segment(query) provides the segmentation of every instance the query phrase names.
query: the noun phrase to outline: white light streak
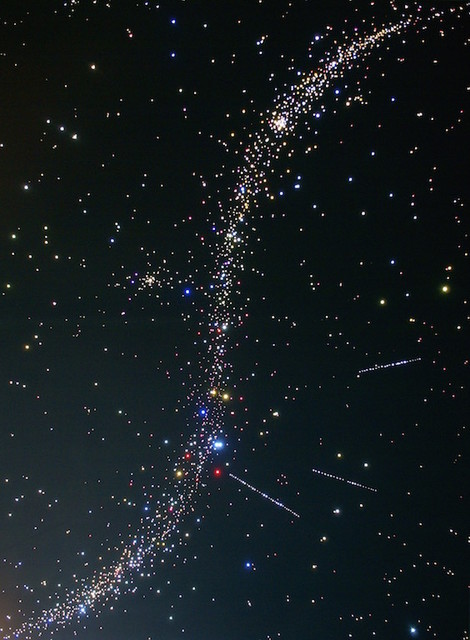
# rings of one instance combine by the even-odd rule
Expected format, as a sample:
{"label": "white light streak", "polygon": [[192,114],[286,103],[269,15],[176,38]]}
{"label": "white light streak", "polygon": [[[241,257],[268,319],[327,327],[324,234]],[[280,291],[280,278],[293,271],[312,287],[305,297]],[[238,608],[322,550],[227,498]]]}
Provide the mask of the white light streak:
{"label": "white light streak", "polygon": [[270,501],[277,506],[281,508],[298,518],[300,518],[300,515],[286,506],[278,500],[271,497],[266,493],[261,491],[252,485],[243,480],[231,473],[229,473],[229,476],[265,499]]}
{"label": "white light streak", "polygon": [[342,477],[332,474],[313,468],[312,470],[313,472],[328,478],[337,480],[351,485],[355,487],[365,489],[372,492],[376,493],[379,489],[374,488],[352,480],[346,479]]}
{"label": "white light streak", "polygon": [[373,372],[380,370],[397,367],[406,365],[414,363],[422,360],[421,356],[416,358],[402,360],[388,363],[380,365],[376,364],[371,367],[366,368],[358,371],[357,376],[358,378],[361,374]]}

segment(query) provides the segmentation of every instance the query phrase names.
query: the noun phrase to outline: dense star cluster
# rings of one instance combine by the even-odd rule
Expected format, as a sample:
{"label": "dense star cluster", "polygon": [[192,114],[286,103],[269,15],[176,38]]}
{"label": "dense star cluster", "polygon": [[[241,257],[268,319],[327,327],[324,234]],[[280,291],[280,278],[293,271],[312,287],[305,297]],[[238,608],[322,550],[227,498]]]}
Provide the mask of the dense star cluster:
{"label": "dense star cluster", "polygon": [[468,452],[469,264],[468,183],[463,161],[468,145],[469,8],[465,3],[311,2],[306,0],[239,2],[37,0],[0,7],[0,47],[4,84],[0,136],[2,276],[0,306],[2,333],[0,460],[0,637],[6,640],[97,638],[120,640],[236,640],[468,638],[468,527],[465,465]]}

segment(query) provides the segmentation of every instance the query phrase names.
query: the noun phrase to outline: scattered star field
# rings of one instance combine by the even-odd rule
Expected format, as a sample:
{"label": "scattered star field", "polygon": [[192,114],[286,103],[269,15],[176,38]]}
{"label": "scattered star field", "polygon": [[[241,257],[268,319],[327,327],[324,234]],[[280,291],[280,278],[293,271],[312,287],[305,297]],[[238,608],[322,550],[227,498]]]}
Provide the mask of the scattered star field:
{"label": "scattered star field", "polygon": [[0,107],[1,296],[0,559],[0,635],[1,639],[234,640],[469,638],[468,517],[469,221],[467,207],[469,4],[451,1],[428,3],[285,0],[274,1],[30,0],[2,3],[0,17],[3,96]]}

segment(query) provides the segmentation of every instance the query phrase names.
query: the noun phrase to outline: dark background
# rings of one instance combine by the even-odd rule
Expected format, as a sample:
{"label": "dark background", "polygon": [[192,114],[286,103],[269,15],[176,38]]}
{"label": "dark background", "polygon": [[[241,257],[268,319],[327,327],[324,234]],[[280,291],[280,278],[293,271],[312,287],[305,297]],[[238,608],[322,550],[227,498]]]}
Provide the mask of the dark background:
{"label": "dark background", "polygon": [[[249,314],[230,340],[232,398],[225,421],[226,448],[209,463],[194,509],[173,537],[175,551],[155,558],[131,594],[53,634],[56,639],[99,638],[117,640],[211,640],[464,638],[468,622],[468,518],[467,514],[469,253],[467,200],[468,14],[458,3],[441,3],[423,22],[387,40],[360,65],[334,82],[318,104],[320,119],[308,114],[288,141],[294,155],[274,161],[268,189],[276,197],[250,212],[235,304]],[[166,474],[193,430],[188,386],[200,384],[195,334],[211,307],[197,288],[207,283],[218,254],[217,241],[199,242],[219,221],[218,199],[226,208],[244,146],[276,99],[340,43],[401,17],[405,5],[353,2],[222,2],[1,2],[0,197],[0,356],[0,624],[4,637],[104,564],[111,564],[141,519],[152,483],[164,492]],[[302,516],[298,519],[230,479],[229,471],[282,502]],[[312,473],[314,468],[379,489],[375,492]],[[365,368],[416,358],[418,362],[357,374]],[[139,291],[139,280],[158,271],[155,286]],[[213,478],[213,465],[225,468],[221,478]]]}

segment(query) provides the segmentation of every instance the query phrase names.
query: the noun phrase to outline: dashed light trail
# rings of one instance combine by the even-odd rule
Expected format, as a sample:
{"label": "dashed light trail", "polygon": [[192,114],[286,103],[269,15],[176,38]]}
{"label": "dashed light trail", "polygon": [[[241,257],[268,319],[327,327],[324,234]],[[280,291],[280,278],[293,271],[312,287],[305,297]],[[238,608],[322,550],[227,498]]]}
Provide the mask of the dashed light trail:
{"label": "dashed light trail", "polygon": [[252,485],[233,474],[229,473],[230,477],[260,496],[298,518],[301,516],[278,500],[273,498],[266,493],[258,489]]}

